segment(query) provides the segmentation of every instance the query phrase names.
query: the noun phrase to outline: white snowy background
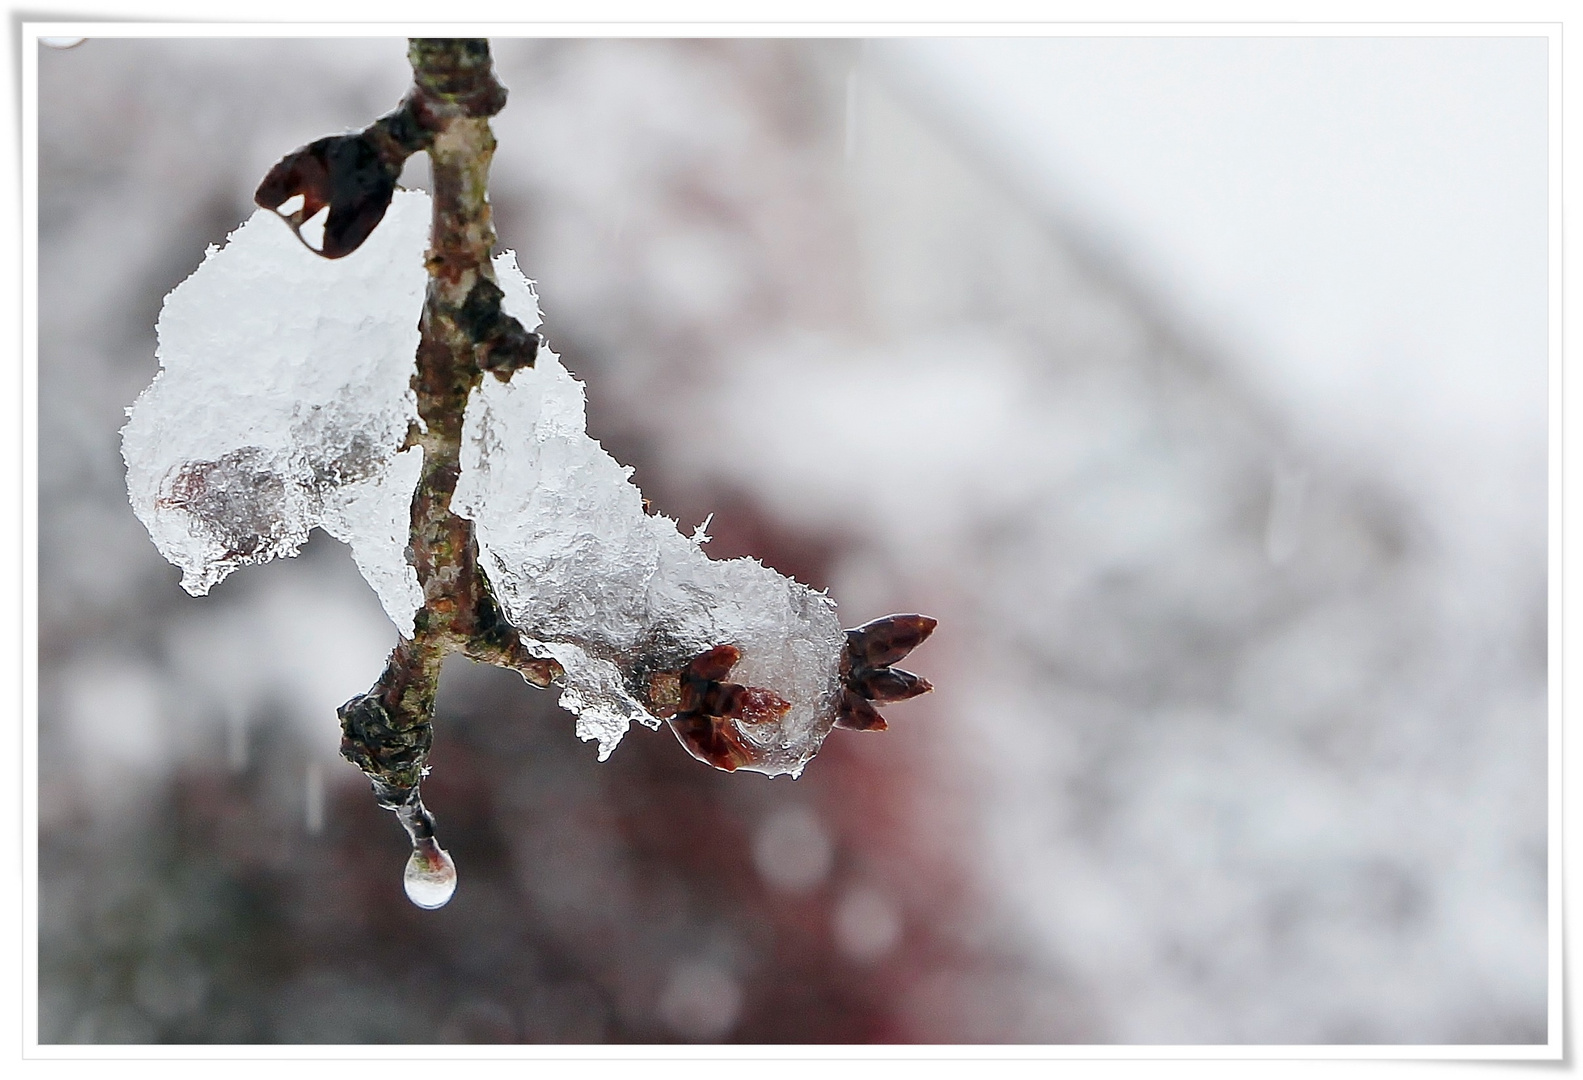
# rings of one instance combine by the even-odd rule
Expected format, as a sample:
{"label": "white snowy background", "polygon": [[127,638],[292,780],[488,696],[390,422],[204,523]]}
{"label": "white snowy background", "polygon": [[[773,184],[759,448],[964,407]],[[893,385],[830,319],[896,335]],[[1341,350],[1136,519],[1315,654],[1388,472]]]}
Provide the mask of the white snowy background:
{"label": "white snowy background", "polygon": [[401,838],[336,754],[335,706],[373,681],[393,633],[341,547],[317,540],[298,561],[245,570],[202,601],[185,597],[128,509],[116,450],[122,410],[151,378],[157,302],[245,215],[254,183],[288,149],[388,109],[407,81],[401,42],[92,42],[40,56],[41,1026],[43,1041],[747,1040],[751,1041],[1542,1042],[1546,1015],[1546,702],[1547,42],[1538,38],[1071,39],[844,42],[496,42],[510,104],[498,121],[493,191],[501,240],[538,284],[549,341],[589,386],[591,430],[684,527],[713,512],[714,555],[753,554],[835,595],[847,626],[896,609],[930,612],[942,627],[914,659],[938,693],[894,709],[886,735],[837,737],[796,784],[714,775],[654,735],[597,764],[544,696],[467,668],[447,669],[431,805],[453,832],[463,886],[442,914],[401,909]]}

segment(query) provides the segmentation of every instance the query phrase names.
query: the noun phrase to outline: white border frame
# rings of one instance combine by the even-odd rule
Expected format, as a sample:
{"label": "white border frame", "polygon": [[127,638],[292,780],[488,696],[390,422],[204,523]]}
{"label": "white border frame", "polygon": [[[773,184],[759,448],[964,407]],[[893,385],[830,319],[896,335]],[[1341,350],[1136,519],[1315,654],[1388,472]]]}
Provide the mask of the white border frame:
{"label": "white border frame", "polygon": [[[1238,1063],[1283,1061],[1424,1062],[1433,1060],[1564,1061],[1563,777],[1564,672],[1575,655],[1564,634],[1566,601],[1574,592],[1564,574],[1566,477],[1583,475],[1583,468],[1566,469],[1579,452],[1564,441],[1564,418],[1580,392],[1566,384],[1563,361],[1564,243],[1573,231],[1563,217],[1565,88],[1560,21],[1457,23],[1380,22],[1268,23],[1218,22],[911,22],[438,22],[354,23],[22,22],[12,15],[20,50],[21,338],[20,629],[22,882],[21,1057],[36,1060],[401,1060],[518,1061],[800,1062],[1047,1061],[1136,1063],[1186,1060],[1223,1062],[1222,1072],[1239,1072]],[[1490,1045],[850,1046],[616,1046],[503,1048],[455,1046],[44,1046],[37,1042],[38,900],[37,777],[37,210],[37,38],[47,36],[147,38],[247,37],[528,36],[546,37],[816,37],[1134,36],[1239,37],[1373,36],[1546,37],[1549,43],[1550,126],[1549,399],[1549,809],[1549,1039],[1533,1046]]]}

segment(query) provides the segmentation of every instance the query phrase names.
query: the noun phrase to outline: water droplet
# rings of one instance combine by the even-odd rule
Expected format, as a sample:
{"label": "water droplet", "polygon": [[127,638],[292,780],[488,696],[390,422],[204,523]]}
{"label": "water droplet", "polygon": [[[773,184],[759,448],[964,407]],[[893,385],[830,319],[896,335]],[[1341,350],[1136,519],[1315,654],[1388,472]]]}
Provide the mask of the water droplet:
{"label": "water droplet", "polygon": [[431,910],[442,907],[450,900],[456,889],[457,877],[455,865],[450,856],[431,839],[417,841],[405,868],[404,885],[407,896],[418,907]]}

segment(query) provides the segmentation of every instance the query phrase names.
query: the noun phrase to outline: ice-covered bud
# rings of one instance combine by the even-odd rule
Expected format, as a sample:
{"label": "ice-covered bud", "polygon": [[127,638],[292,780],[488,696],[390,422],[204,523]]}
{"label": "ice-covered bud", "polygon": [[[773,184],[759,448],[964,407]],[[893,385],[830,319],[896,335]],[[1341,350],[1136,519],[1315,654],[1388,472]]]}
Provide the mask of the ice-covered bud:
{"label": "ice-covered bud", "polygon": [[[540,683],[557,672],[564,707],[578,716],[577,731],[607,757],[633,721],[654,727],[667,720],[690,753],[721,768],[797,775],[835,725],[869,730],[885,726],[868,701],[899,701],[929,689],[925,680],[889,667],[930,634],[935,620],[904,614],[843,632],[832,599],[747,558],[714,561],[668,517],[651,514],[630,476],[586,431],[584,388],[533,333],[540,320],[534,290],[508,251],[494,259],[495,283],[479,278],[460,314],[485,377],[467,398],[451,512],[472,522],[480,568],[511,634],[476,625],[468,646],[506,648],[510,664]],[[408,443],[420,423],[412,387],[424,294],[430,200],[420,192],[396,192],[385,222],[357,252],[332,263],[309,254],[261,210],[168,296],[159,324],[160,374],[132,409],[122,438],[132,504],[163,554],[184,570],[183,586],[200,595],[237,567],[295,553],[316,525],[345,541],[404,638],[413,639],[424,596],[408,554],[423,449]],[[376,693],[343,707],[347,755],[368,771],[414,785],[428,746],[411,717],[397,725]]]}
{"label": "ice-covered bud", "polygon": [[[691,753],[722,768],[796,775],[816,752],[835,721],[840,659],[845,641],[832,600],[749,559],[713,560],[669,518],[648,513],[627,469],[586,434],[584,390],[551,350],[540,347],[535,366],[518,370],[506,381],[486,378],[471,397],[463,429],[462,470],[451,509],[474,521],[481,565],[508,620],[523,634],[528,647],[559,662],[565,671],[562,706],[578,715],[578,735],[599,741],[601,758],[608,755],[633,722],[658,726],[656,711],[677,706],[671,725]],[[746,695],[728,703],[698,684],[690,711],[679,708],[689,665],[725,645],[735,651],[732,664],[713,654]],[[532,326],[538,322],[534,294],[508,258],[495,264],[505,312]],[[657,705],[654,692],[665,693],[666,672],[675,675],[672,703]]]}

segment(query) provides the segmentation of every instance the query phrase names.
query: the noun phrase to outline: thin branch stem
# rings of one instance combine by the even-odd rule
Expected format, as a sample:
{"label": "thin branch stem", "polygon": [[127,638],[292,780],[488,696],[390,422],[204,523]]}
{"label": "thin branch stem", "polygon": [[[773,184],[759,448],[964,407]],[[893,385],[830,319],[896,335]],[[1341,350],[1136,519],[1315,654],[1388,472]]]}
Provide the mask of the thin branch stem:
{"label": "thin branch stem", "polygon": [[402,108],[423,128],[433,176],[431,243],[425,261],[429,275],[413,384],[421,422],[409,434],[408,445],[422,448],[423,465],[412,505],[409,557],[424,596],[411,639],[401,639],[375,687],[342,707],[343,754],[368,774],[383,805],[422,809],[416,794],[432,740],[433,707],[442,661],[451,651],[519,671],[533,684],[546,687],[561,671],[554,661],[529,656],[516,630],[506,622],[481,567],[472,522],[450,511],[459,475],[462,428],[468,398],[489,369],[501,378],[530,363],[538,341],[502,311],[490,257],[496,240],[486,188],[495,143],[488,118],[504,106],[506,92],[494,78],[487,41],[480,39],[412,39],[408,52],[415,83]]}

